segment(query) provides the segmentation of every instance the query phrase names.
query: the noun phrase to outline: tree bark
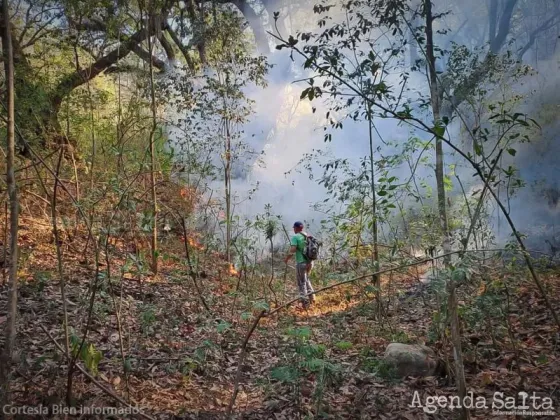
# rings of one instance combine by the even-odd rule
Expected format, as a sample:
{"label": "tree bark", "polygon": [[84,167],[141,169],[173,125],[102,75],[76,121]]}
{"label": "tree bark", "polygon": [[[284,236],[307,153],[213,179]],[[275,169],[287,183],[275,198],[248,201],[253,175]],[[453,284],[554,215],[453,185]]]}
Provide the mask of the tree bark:
{"label": "tree bark", "polygon": [[[372,129],[373,127],[371,105],[368,105],[368,126],[370,157],[370,182],[372,197],[372,238],[373,244],[372,257],[372,261],[374,265],[374,270],[377,271],[380,269],[379,255],[378,238],[377,202],[375,180],[374,156],[373,137]],[[380,276],[376,274],[372,278],[374,284],[377,303],[378,320],[382,320],[382,314],[381,285]]]}
{"label": "tree bark", "polygon": [[497,22],[498,8],[498,0],[489,0],[490,3],[489,6],[488,22],[489,26],[489,41],[491,44],[494,42],[496,35]]}
{"label": "tree bark", "polygon": [[[461,402],[465,398],[467,391],[464,369],[458,311],[458,305],[454,278],[451,274],[447,280],[448,307],[455,365],[455,373],[458,391]],[[435,126],[444,127],[441,118],[441,100],[443,96],[438,86],[438,79],[436,71],[436,61],[434,51],[432,5],[431,0],[424,0],[424,8],[426,23],[426,52],[428,63],[429,80],[430,84],[431,103]],[[448,255],[451,251],[450,235],[446,207],[444,175],[444,160],[442,135],[437,135],[435,140],[436,144],[436,176],[438,203],[441,228],[443,235],[443,253]],[[461,413],[461,419],[470,419],[470,413],[463,405]],[[450,258],[446,257],[443,262],[447,268],[450,264]]]}
{"label": "tree bark", "polygon": [[191,71],[195,71],[195,66],[193,61],[189,54],[189,52],[188,48],[184,46],[180,39],[178,35],[171,27],[167,27],[166,31],[170,34],[171,38],[177,47],[178,47],[186,61],[187,65]]}
{"label": "tree bark", "polygon": [[8,0],[3,0],[2,7],[3,26],[2,31],[2,43],[7,89],[7,96],[6,100],[7,110],[7,185],[10,207],[10,248],[8,304],[7,312],[8,318],[6,324],[4,348],[1,355],[0,366],[0,405],[9,404],[9,387],[11,366],[14,353],[15,340],[17,329],[16,319],[17,315],[17,301],[18,283],[17,274],[18,252],[18,201],[14,168],[15,148],[14,75],[14,68]]}
{"label": "tree bark", "polygon": [[505,5],[501,17],[500,15],[499,25],[497,28],[497,32],[493,38],[490,43],[490,49],[491,53],[496,54],[500,51],[510,31],[511,23],[512,18],[514,10],[518,0],[507,0]]}
{"label": "tree bark", "polygon": [[266,55],[270,53],[270,49],[268,37],[265,30],[260,18],[256,13],[252,7],[248,4],[246,0],[233,0],[233,4],[238,8],[243,15],[247,21],[254,34],[256,45],[259,53]]}
{"label": "tree bark", "polygon": [[187,0],[187,11],[192,24],[194,29],[193,31],[194,33],[195,43],[199,53],[199,57],[203,67],[205,66],[207,61],[206,56],[206,45],[204,37],[204,24],[203,20],[199,17],[196,9],[195,0]]}
{"label": "tree bark", "polygon": [[[158,228],[157,224],[158,208],[156,188],[156,177],[157,151],[155,145],[155,134],[157,130],[157,108],[155,94],[153,67],[154,67],[150,61],[150,89],[151,99],[152,121],[152,126],[149,139],[150,167],[150,185],[152,205],[153,220],[151,240],[151,244],[152,260],[151,267],[154,274],[158,274]],[[148,36],[148,47],[150,55],[153,55],[153,45],[151,36]],[[153,5],[152,0],[150,0],[148,14],[152,21]]]}
{"label": "tree bark", "polygon": [[[231,135],[228,116],[224,120],[225,148],[225,156],[224,179],[225,197],[226,209],[225,213],[226,221],[226,258],[228,263],[231,263],[231,223],[232,219],[231,210],[231,152],[232,154],[231,145]],[[224,106],[227,106],[225,99],[224,101]]]}

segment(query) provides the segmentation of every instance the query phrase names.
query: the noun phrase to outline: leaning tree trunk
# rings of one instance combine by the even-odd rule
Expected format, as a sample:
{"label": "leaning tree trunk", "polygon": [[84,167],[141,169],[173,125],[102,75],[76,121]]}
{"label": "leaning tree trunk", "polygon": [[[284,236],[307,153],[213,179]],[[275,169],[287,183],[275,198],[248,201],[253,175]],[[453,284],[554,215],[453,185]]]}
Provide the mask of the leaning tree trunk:
{"label": "leaning tree trunk", "polygon": [[[456,285],[452,275],[447,279],[448,309],[450,320],[452,341],[454,353],[455,372],[459,396],[462,401],[466,395],[466,382],[464,370],[457,300]],[[424,0],[424,8],[426,23],[425,29],[426,35],[426,54],[428,62],[431,102],[435,126],[444,127],[441,118],[441,101],[442,97],[438,84],[438,79],[435,66],[436,62],[434,51],[433,34],[433,18],[431,0]],[[446,207],[444,179],[444,163],[442,135],[438,134],[435,140],[436,164],[435,175],[436,173],[437,192],[440,223],[443,235],[443,254],[449,254],[451,250],[450,237]],[[462,407],[461,419],[469,419],[470,415],[467,408]],[[449,267],[450,260],[448,256],[444,260],[445,267]],[[437,128],[436,133],[441,132]]]}
{"label": "leaning tree trunk", "polygon": [[9,13],[8,0],[3,0],[2,8],[3,22],[2,39],[3,55],[5,70],[7,96],[6,100],[7,110],[7,185],[10,207],[10,242],[8,308],[8,319],[6,324],[5,343],[0,359],[0,405],[9,404],[9,380],[15,342],[16,330],[17,302],[17,289],[18,285],[17,278],[18,245],[17,243],[18,235],[18,201],[14,168],[15,143],[14,102],[14,68]]}

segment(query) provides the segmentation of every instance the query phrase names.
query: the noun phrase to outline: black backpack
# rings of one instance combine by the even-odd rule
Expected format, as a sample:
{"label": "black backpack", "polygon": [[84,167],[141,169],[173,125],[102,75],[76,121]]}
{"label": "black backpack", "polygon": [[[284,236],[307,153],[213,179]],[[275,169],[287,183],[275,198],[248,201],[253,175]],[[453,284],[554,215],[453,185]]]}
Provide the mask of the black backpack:
{"label": "black backpack", "polygon": [[322,244],[317,239],[310,235],[307,235],[302,232],[299,232],[304,236],[306,240],[306,244],[303,253],[304,257],[309,261],[318,260],[320,248]]}

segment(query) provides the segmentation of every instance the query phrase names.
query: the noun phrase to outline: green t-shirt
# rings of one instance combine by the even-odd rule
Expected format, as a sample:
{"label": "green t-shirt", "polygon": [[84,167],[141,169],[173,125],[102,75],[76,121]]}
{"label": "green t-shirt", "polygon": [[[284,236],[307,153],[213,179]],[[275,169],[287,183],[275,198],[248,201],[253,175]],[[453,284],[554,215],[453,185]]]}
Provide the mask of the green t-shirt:
{"label": "green t-shirt", "polygon": [[295,235],[294,235],[291,240],[291,246],[296,246],[296,261],[297,263],[301,263],[308,262],[303,253],[305,249],[306,243],[306,238],[303,234],[299,233]]}

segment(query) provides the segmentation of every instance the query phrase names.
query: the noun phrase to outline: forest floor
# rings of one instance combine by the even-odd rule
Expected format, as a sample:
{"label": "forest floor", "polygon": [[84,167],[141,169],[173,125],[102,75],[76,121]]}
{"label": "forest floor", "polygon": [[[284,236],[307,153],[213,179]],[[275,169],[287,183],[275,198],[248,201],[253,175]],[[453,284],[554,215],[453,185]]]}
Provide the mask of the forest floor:
{"label": "forest floor", "polygon": [[[446,332],[434,337],[433,322],[437,309],[437,294],[419,286],[418,275],[428,269],[427,265],[382,278],[388,308],[382,322],[376,320],[374,299],[362,283],[342,286],[318,295],[316,303],[307,311],[292,306],[262,320],[250,340],[234,412],[236,418],[261,419],[327,418],[340,419],[376,418],[385,419],[455,418],[458,412],[440,408],[433,415],[411,406],[417,390],[423,403],[426,396],[456,396],[456,387],[445,377],[395,379],[383,366],[382,355],[390,342],[429,344],[439,355],[452,355]],[[231,275],[227,264],[218,258],[210,258],[199,281],[210,311],[205,311],[183,266],[173,257],[182,255],[181,241],[172,238],[164,248],[160,273],[154,277],[122,273],[124,259],[111,261],[111,280],[104,274],[93,308],[87,344],[91,344],[91,355],[101,351],[102,359],[89,370],[102,385],[154,418],[222,419],[232,395],[241,344],[258,310],[249,311],[242,297],[232,291],[249,294],[240,278]],[[495,391],[507,396],[517,396],[520,390],[553,398],[557,415],[560,411],[560,353],[558,333],[540,295],[523,269],[506,275],[500,267],[459,289],[468,390],[491,401]],[[13,406],[64,404],[68,366],[54,339],[64,348],[63,315],[55,249],[47,221],[27,220],[20,234],[21,258],[17,348],[19,361],[12,380]],[[73,337],[72,343],[80,341],[90,306],[88,289],[94,275],[93,262],[83,260],[86,237],[80,234],[63,245],[69,323]],[[118,407],[118,403],[82,373],[74,373],[73,396],[76,406]],[[548,270],[541,273],[551,296],[560,297],[560,273]],[[282,303],[296,296],[294,274],[288,271],[286,294],[279,299]],[[489,300],[498,282],[510,284],[507,299]],[[0,289],[0,329],[6,321],[6,286]],[[472,410],[473,418],[510,418],[505,416],[493,416],[491,408]],[[508,316],[501,311],[509,301]]]}

